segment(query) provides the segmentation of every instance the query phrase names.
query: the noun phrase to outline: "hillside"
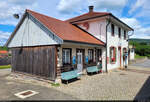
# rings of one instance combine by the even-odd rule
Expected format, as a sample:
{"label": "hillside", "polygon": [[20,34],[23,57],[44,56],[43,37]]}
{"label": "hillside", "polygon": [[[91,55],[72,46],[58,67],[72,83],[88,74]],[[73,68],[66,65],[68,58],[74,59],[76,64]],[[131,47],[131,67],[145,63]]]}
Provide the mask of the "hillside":
{"label": "hillside", "polygon": [[8,48],[6,47],[5,47],[0,46],[0,50],[7,50],[8,52]]}
{"label": "hillside", "polygon": [[133,42],[144,43],[150,44],[150,39],[141,39],[135,38],[131,38],[130,40],[129,38],[129,42]]}

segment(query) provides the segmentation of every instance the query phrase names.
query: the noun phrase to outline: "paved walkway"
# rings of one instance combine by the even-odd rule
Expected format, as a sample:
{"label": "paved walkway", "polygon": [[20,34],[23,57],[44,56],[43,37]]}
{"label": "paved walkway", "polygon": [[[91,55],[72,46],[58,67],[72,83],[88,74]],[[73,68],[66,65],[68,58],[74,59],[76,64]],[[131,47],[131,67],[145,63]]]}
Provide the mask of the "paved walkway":
{"label": "paved walkway", "polygon": [[9,69],[0,69],[0,77],[6,76],[10,74],[11,72],[11,68],[7,68]]}
{"label": "paved walkway", "polygon": [[[142,97],[143,93],[142,95],[140,94],[137,98],[137,94],[140,93],[141,93],[141,89],[147,80],[150,82],[149,78],[149,74],[133,72],[132,71],[118,70],[113,70],[113,71],[107,74],[106,73],[102,74],[98,74],[91,76],[83,76],[81,79],[74,82],[70,83],[67,85],[60,85],[62,86],[56,89],[65,93],[69,93],[70,95],[75,96],[82,100],[88,99],[89,100],[131,100],[138,99],[139,97],[139,96]],[[149,94],[145,97],[150,97],[150,91],[149,89]],[[150,88],[150,86],[148,87]]]}
{"label": "paved walkway", "polygon": [[[40,93],[34,96],[27,98],[27,100],[50,100],[54,99],[57,100],[61,99],[63,100],[67,99],[72,100],[70,99],[90,100],[124,100],[145,99],[150,99],[150,79],[149,75],[150,71],[150,68],[144,68],[140,67],[130,66],[128,70],[123,70],[115,69],[108,73],[97,74],[93,75],[82,75],[81,80],[77,80],[73,81],[67,85],[65,84],[61,84],[60,87],[53,87],[48,83],[41,84],[34,82],[26,82],[26,80],[21,81],[19,80],[10,80],[6,79],[6,75],[0,77],[0,100],[7,100],[5,99],[14,100],[18,100],[20,99],[13,95],[18,92],[31,89],[31,90],[35,91],[40,92]],[[28,77],[27,80],[29,79]]]}
{"label": "paved walkway", "polygon": [[40,93],[31,97],[26,98],[25,100],[73,100],[78,99],[72,96],[56,90],[52,88],[49,88],[42,86],[29,83],[21,82],[17,80],[7,80],[6,78],[10,73],[10,69],[0,69],[0,100],[23,100],[19,98],[14,95],[16,93],[27,90],[31,90],[39,92]]}
{"label": "paved walkway", "polygon": [[146,60],[146,61],[133,64],[131,66],[139,67],[146,68],[150,68],[150,59]]}

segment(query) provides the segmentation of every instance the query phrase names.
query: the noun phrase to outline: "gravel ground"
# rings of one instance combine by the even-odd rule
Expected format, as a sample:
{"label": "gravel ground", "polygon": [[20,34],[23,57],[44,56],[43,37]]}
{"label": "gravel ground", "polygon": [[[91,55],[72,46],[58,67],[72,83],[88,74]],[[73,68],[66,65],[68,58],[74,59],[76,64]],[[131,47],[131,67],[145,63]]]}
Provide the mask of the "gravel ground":
{"label": "gravel ground", "polygon": [[61,87],[57,88],[56,89],[65,93],[69,93],[71,95],[83,100],[87,99],[88,100],[133,100],[149,76],[149,74],[138,73],[136,72],[132,72],[121,70],[113,70],[113,71],[107,74],[106,73],[93,75],[94,76],[82,76],[81,80],[78,80],[67,85],[62,84]]}
{"label": "gravel ground", "polygon": [[[29,83],[33,84],[40,85],[44,86],[48,88],[52,88],[56,90],[72,96],[75,98],[82,100],[132,100],[138,95],[139,96],[141,92],[141,87],[143,90],[144,83],[146,83],[146,80],[149,79],[149,74],[145,73],[133,72],[134,68],[135,69],[138,70],[142,70],[149,71],[150,73],[150,69],[145,68],[141,68],[129,67],[129,69],[133,69],[133,70],[123,70],[115,69],[108,73],[104,73],[92,75],[83,75],[81,78],[81,80],[77,80],[69,83],[70,84],[62,84],[58,87],[51,86],[50,83],[46,82],[42,82],[37,80],[31,79],[32,78],[22,76],[22,79],[21,77],[15,78],[18,80],[16,81],[21,81],[25,83]],[[146,96],[143,97],[150,97],[149,91],[148,94],[146,92]],[[6,78],[9,79],[15,79],[10,76]],[[150,90],[150,87],[148,87],[149,88]],[[150,83],[150,80],[149,81]]]}

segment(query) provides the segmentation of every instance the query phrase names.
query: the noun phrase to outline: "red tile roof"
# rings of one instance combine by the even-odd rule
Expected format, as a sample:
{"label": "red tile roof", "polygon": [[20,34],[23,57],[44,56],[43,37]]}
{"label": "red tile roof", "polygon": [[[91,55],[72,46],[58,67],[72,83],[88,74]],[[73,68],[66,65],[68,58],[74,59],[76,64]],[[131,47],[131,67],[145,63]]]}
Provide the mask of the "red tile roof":
{"label": "red tile roof", "polygon": [[104,12],[89,12],[87,13],[86,13],[82,15],[76,17],[66,20],[68,22],[73,22],[87,19],[96,17],[103,16],[111,14],[112,13]]}
{"label": "red tile roof", "polygon": [[29,10],[27,10],[25,11],[29,13],[33,16],[44,25],[50,30],[54,33],[59,37],[64,40],[66,40],[80,42],[94,44],[104,45],[105,44],[101,41],[97,39],[91,35],[87,33],[76,27],[68,22],[59,20],[45,15]]}
{"label": "red tile roof", "polygon": [[7,54],[8,52],[9,51],[2,50],[1,52],[0,50],[0,54]]}
{"label": "red tile roof", "polygon": [[66,21],[71,23],[74,24],[79,23],[81,21],[87,20],[100,17],[109,16],[110,16],[117,20],[126,26],[131,30],[135,30],[133,29],[129,26],[120,20],[111,13],[107,12],[97,12],[91,11],[93,12],[89,12],[76,17],[66,20]]}

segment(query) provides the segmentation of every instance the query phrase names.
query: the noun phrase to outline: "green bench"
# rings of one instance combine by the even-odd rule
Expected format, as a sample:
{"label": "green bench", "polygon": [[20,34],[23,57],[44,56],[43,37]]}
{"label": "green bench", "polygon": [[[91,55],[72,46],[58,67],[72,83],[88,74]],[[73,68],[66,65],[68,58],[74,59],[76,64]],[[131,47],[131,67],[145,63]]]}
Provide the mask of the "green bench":
{"label": "green bench", "polygon": [[90,66],[92,67],[87,67],[86,70],[88,73],[92,73],[97,72],[97,73],[101,70],[101,66],[99,69],[97,66]]}
{"label": "green bench", "polygon": [[77,73],[77,70],[72,70],[74,71],[70,71],[61,73],[61,79],[67,81],[67,85],[68,84],[68,80],[75,78],[81,77],[79,76],[81,75]]}

